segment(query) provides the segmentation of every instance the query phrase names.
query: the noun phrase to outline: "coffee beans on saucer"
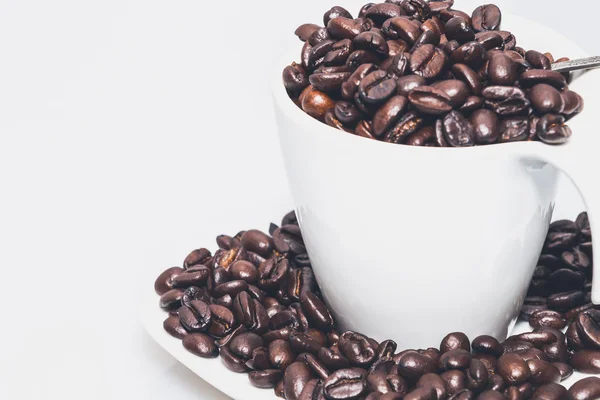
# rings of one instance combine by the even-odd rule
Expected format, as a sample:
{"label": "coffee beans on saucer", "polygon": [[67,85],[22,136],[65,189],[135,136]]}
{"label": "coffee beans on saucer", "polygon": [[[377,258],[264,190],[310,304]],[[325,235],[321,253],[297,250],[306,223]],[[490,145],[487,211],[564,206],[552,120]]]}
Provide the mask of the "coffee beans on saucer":
{"label": "coffee beans on saucer", "polygon": [[[580,380],[568,390],[559,384],[577,371],[600,374],[600,309],[590,303],[592,253],[590,225],[586,213],[581,213],[575,221],[556,221],[551,226],[520,317],[529,321],[534,330],[510,337],[503,342],[485,334],[471,339],[461,332],[451,332],[428,349],[398,349],[393,339],[379,342],[358,332],[340,332],[332,315],[322,299],[294,212],[283,217],[281,226],[271,223],[268,234],[255,229],[217,237],[218,250],[213,253],[205,248],[194,250],[185,259],[181,267],[168,268],[155,281],[160,307],[167,312],[163,326],[166,332],[181,341],[185,349],[201,358],[220,358],[222,363],[233,372],[248,373],[250,383],[258,388],[273,389],[276,395],[289,400],[341,399],[386,400],[394,399],[441,400],[498,399],[517,400],[540,399],[600,399],[600,377],[590,377]],[[395,7],[379,6],[376,15],[380,18],[397,11]],[[484,7],[483,15],[489,14],[495,18],[496,9]],[[496,24],[493,20],[485,19],[477,24]],[[411,1],[417,11],[421,1]]]}
{"label": "coffee beans on saucer", "polygon": [[551,71],[553,54],[519,48],[515,35],[502,29],[502,12],[496,5],[488,4],[478,7],[470,14],[453,9],[454,1],[388,0],[384,3],[368,3],[355,15],[339,5],[324,13],[322,25],[309,23],[299,26],[295,33],[304,44],[298,60],[285,68],[282,75],[284,85],[290,97],[304,112],[330,126],[359,136],[391,143],[419,146],[442,147],[461,147],[523,141],[539,141],[549,144],[564,144],[572,133],[566,122],[583,110],[583,99],[568,87],[569,75]]}

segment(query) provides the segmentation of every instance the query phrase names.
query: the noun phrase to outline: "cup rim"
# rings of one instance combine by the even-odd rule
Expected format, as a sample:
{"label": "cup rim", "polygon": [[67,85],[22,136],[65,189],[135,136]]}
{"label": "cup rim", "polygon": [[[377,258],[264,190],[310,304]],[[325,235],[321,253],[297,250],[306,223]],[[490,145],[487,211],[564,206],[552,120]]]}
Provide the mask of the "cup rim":
{"label": "cup rim", "polygon": [[[285,67],[296,61],[299,47],[285,51],[283,56],[278,57],[273,68],[271,84],[271,89],[273,100],[286,116],[296,124],[304,126],[309,131],[320,131],[319,134],[326,134],[341,142],[346,141],[363,141],[362,146],[384,146],[389,150],[396,147],[398,152],[410,151],[415,152],[443,153],[471,152],[485,153],[496,152],[507,152],[510,145],[510,150],[532,152],[547,148],[556,148],[567,147],[572,141],[572,137],[567,143],[560,145],[552,145],[537,141],[525,141],[501,143],[496,143],[489,145],[479,145],[464,147],[437,147],[415,146],[389,143],[360,136],[334,128],[312,117],[300,109],[290,98],[282,82],[282,72]],[[560,36],[571,43],[577,52],[587,55],[583,50],[567,37],[548,26],[521,16],[505,13],[506,17],[514,18],[515,17],[531,24],[533,30],[537,26],[541,26],[551,31],[556,35]]]}

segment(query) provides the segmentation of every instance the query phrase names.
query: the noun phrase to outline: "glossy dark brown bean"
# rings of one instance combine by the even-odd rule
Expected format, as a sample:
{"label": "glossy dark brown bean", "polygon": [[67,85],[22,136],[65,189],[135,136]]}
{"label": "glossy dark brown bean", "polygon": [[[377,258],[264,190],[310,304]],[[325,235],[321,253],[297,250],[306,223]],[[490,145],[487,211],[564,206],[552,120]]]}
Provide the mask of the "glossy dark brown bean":
{"label": "glossy dark brown bean", "polygon": [[378,56],[374,53],[369,51],[363,50],[356,50],[351,53],[348,57],[345,65],[347,69],[351,72],[357,70],[361,65],[366,64],[376,64],[380,61]]}
{"label": "glossy dark brown bean", "polygon": [[166,311],[174,311],[180,308],[182,304],[182,297],[184,292],[180,289],[172,289],[161,295],[159,303],[160,308]]}
{"label": "glossy dark brown bean", "polygon": [[365,13],[365,17],[370,19],[378,25],[382,25],[386,20],[400,16],[405,14],[403,10],[398,5],[389,3],[379,3],[369,8]]}
{"label": "glossy dark brown bean", "polygon": [[529,382],[535,385],[541,385],[549,383],[559,383],[561,379],[560,371],[555,366],[548,362],[541,360],[529,360],[527,362],[531,375]]}
{"label": "glossy dark brown bean", "polygon": [[445,140],[451,147],[461,147],[474,145],[475,141],[475,135],[473,127],[467,119],[460,113],[456,111],[452,111],[446,115],[442,121],[441,126]]}
{"label": "glossy dark brown bean", "polygon": [[454,40],[447,42],[440,46],[444,52],[447,56],[447,57],[451,57],[454,51],[455,51],[461,46],[459,42],[455,40]]}
{"label": "glossy dark brown bean", "polygon": [[526,140],[529,136],[529,119],[526,117],[520,117],[508,117],[501,120],[500,125],[500,134],[499,141],[503,143],[522,141]]}
{"label": "glossy dark brown bean", "polygon": [[475,34],[472,29],[470,22],[466,19],[457,15],[446,22],[446,30],[445,34],[449,41],[455,40],[462,44],[468,42],[475,40]]}
{"label": "glossy dark brown bean", "polygon": [[471,356],[469,352],[463,349],[459,348],[459,349],[452,350],[442,354],[439,360],[439,369],[443,370],[458,369],[464,369],[468,367],[471,360]]}
{"label": "glossy dark brown bean", "polygon": [[485,51],[483,47],[479,42],[475,41],[471,41],[462,45],[452,53],[451,60],[454,64],[458,63],[467,65],[475,69],[480,67],[484,63],[485,59]]}
{"label": "glossy dark brown bean", "polygon": [[491,336],[487,335],[482,335],[475,338],[472,343],[473,353],[481,353],[490,354],[498,358],[502,353],[502,347],[498,340]]}
{"label": "glossy dark brown bean", "polygon": [[534,327],[538,327],[545,326],[557,329],[563,329],[566,325],[566,321],[562,314],[556,311],[550,310],[542,310],[544,311],[539,311],[533,314],[529,320],[530,326]]}
{"label": "glossy dark brown bean", "polygon": [[295,355],[288,341],[282,340],[275,340],[268,344],[269,352],[269,360],[273,367],[284,371],[287,367],[293,363],[295,359]]}
{"label": "glossy dark brown bean", "polygon": [[365,30],[363,25],[355,20],[349,18],[343,17],[337,17],[330,20],[327,25],[327,31],[331,37],[338,39],[352,39]]}
{"label": "glossy dark brown bean", "polygon": [[501,131],[500,128],[500,121],[495,113],[486,109],[480,109],[473,112],[470,117],[469,121],[473,127],[474,131],[475,141],[476,144],[489,144],[494,143],[499,139]]}
{"label": "glossy dark brown bean", "polygon": [[303,362],[295,362],[285,369],[283,380],[284,393],[286,400],[298,400],[299,397],[306,384],[312,379],[314,379],[314,375],[308,366]]}
{"label": "glossy dark brown bean", "polygon": [[494,373],[490,375],[489,380],[489,384],[487,389],[499,392],[503,390],[506,386],[506,384],[503,378],[499,375]]}
{"label": "glossy dark brown bean", "polygon": [[387,131],[399,120],[408,106],[408,99],[404,96],[397,95],[391,98],[382,106],[378,109],[373,118],[373,133],[378,137],[382,136]]}
{"label": "glossy dark brown bean", "polygon": [[452,68],[453,73],[456,78],[464,82],[467,86],[472,95],[480,95],[482,85],[480,80],[476,72],[468,66],[464,64],[455,64]]}
{"label": "glossy dark brown bean", "polygon": [[409,95],[408,98],[413,107],[422,113],[430,115],[443,115],[447,113],[452,109],[451,98],[443,91],[430,86],[422,86],[412,90]]}
{"label": "glossy dark brown bean", "polygon": [[572,376],[574,370],[571,366],[565,363],[559,362],[555,362],[553,363],[552,363],[559,371],[561,377],[561,381],[567,379]]}
{"label": "glossy dark brown bean", "polygon": [[386,37],[393,40],[400,39],[404,41],[411,46],[415,43],[421,34],[420,26],[406,17],[395,17],[384,22],[382,26],[382,30]]}
{"label": "glossy dark brown bean", "polygon": [[397,91],[398,95],[407,97],[412,90],[418,87],[426,85],[426,81],[423,77],[416,75],[409,75],[398,78],[397,83]]}
{"label": "glossy dark brown bean", "polygon": [[579,350],[572,355],[570,359],[570,363],[576,371],[585,373],[594,374],[600,374],[600,350]]}
{"label": "glossy dark brown bean", "polygon": [[212,321],[211,311],[208,304],[200,300],[192,300],[187,305],[183,305],[179,310],[179,315],[180,321],[187,331],[192,332],[203,332],[207,330]]}
{"label": "glossy dark brown bean", "polygon": [[325,304],[312,292],[306,292],[300,297],[302,308],[312,326],[327,332],[334,328],[334,320]]}
{"label": "glossy dark brown bean", "polygon": [[467,381],[467,387],[471,390],[477,393],[484,390],[488,386],[489,380],[489,373],[487,368],[485,364],[481,361],[477,359],[471,359],[469,367],[466,371]]}
{"label": "glossy dark brown bean", "polygon": [[365,50],[370,51],[378,55],[383,58],[387,57],[389,52],[389,47],[385,38],[381,34],[371,31],[359,33],[353,40],[353,45],[354,49],[359,50]]}
{"label": "glossy dark brown bean", "polygon": [[541,386],[535,391],[533,395],[532,400],[558,400],[569,399],[569,395],[566,388],[556,383],[550,383]]}
{"label": "glossy dark brown bean", "polygon": [[463,105],[460,107],[460,111],[465,115],[467,115],[475,111],[484,107],[485,103],[483,99],[483,98],[476,96],[469,96],[465,101]]}
{"label": "glossy dark brown bean", "polygon": [[317,284],[312,268],[308,267],[304,267],[300,268],[297,268],[288,272],[288,286],[287,295],[294,301],[299,301],[303,293],[308,292],[315,292]]}
{"label": "glossy dark brown bean", "polygon": [[246,362],[247,367],[253,370],[264,370],[273,368],[273,367],[269,359],[269,352],[268,348],[264,347],[260,347],[253,350],[250,358]]}
{"label": "glossy dark brown bean", "polygon": [[516,39],[514,35],[510,32],[506,31],[497,31],[501,36],[503,39],[503,46],[504,50],[512,50],[516,45]]}
{"label": "glossy dark brown bean", "polygon": [[179,267],[173,267],[168,269],[161,273],[155,281],[154,287],[157,294],[162,296],[165,293],[174,288],[173,283],[173,278],[180,274],[184,272],[184,269]]}
{"label": "glossy dark brown bean", "polygon": [[582,343],[589,348],[600,349],[600,310],[594,309],[590,309],[579,314],[575,320],[576,328]]}
{"label": "glossy dark brown bean", "polygon": [[368,389],[366,377],[367,377],[367,371],[357,368],[339,370],[331,374],[323,383],[323,392],[328,400],[339,400],[356,398],[365,393]]}
{"label": "glossy dark brown bean", "polygon": [[258,269],[259,277],[257,285],[261,288],[268,291],[279,287],[283,281],[287,276],[290,269],[289,262],[287,259],[280,260],[272,258],[260,264]]}
{"label": "glossy dark brown bean", "polygon": [[574,308],[566,312],[564,315],[568,323],[570,323],[576,319],[580,313],[586,311],[595,307],[592,303],[588,303]]}
{"label": "glossy dark brown bean", "polygon": [[562,90],[566,85],[566,80],[564,76],[557,72],[553,71],[544,70],[536,69],[532,69],[522,73],[519,78],[519,82],[521,86],[526,88],[531,87],[537,84],[544,83],[548,84],[560,90]]}
{"label": "glossy dark brown bean", "polygon": [[238,280],[243,280],[249,284],[253,284],[257,282],[259,275],[258,270],[253,264],[248,261],[240,260],[232,264],[229,270],[229,274],[231,275],[231,279]]}
{"label": "glossy dark brown bean", "polygon": [[324,346],[312,337],[302,332],[290,332],[289,340],[293,350],[297,353],[309,353],[317,355],[319,350]]}
{"label": "glossy dark brown bean", "polygon": [[[583,289],[585,283],[586,277],[584,273],[580,271],[576,271],[566,268],[561,268],[551,273],[547,278],[550,286],[553,292],[560,292]],[[572,263],[565,262],[570,268],[577,269],[584,269],[588,266],[584,267],[576,264],[581,260],[576,260],[579,256],[572,253],[575,256]],[[585,254],[583,258],[587,258]]]}
{"label": "glossy dark brown bean", "polygon": [[312,86],[308,86],[303,92],[304,95],[301,95],[301,106],[302,110],[312,117],[321,120],[325,115],[327,111],[335,106],[335,102],[326,94],[313,88]]}
{"label": "glossy dark brown bean", "polygon": [[441,354],[454,350],[462,349],[470,353],[471,349],[470,342],[468,338],[464,333],[460,332],[456,332],[446,335],[441,341],[439,349]]}
{"label": "glossy dark brown bean", "polygon": [[493,49],[499,48],[503,47],[504,42],[502,37],[499,33],[490,31],[483,31],[485,32],[480,32],[475,35],[475,40],[479,42],[483,46],[486,51]]}
{"label": "glossy dark brown bean", "polygon": [[440,19],[446,23],[451,19],[455,17],[459,17],[464,19],[467,23],[467,25],[471,26],[471,19],[470,15],[460,10],[446,9],[447,10],[442,10],[439,15]]}
{"label": "glossy dark brown bean", "polygon": [[307,41],[307,43],[314,47],[315,46],[325,41],[329,41],[332,39],[327,29],[323,27],[319,27],[319,29],[315,30],[309,37]]}
{"label": "glossy dark brown bean", "polygon": [[531,377],[531,372],[527,363],[523,359],[523,358],[516,354],[505,354],[498,359],[497,370],[499,375],[510,385],[517,385],[525,382]]}
{"label": "glossy dark brown bean", "polygon": [[310,76],[309,80],[311,85],[316,89],[328,93],[336,93],[340,91],[342,84],[350,77],[350,72],[338,72],[334,73],[314,73]]}
{"label": "glossy dark brown bean", "polygon": [[[585,299],[585,295],[583,291],[579,290],[575,290],[577,291],[572,291],[554,294],[548,297],[548,306],[552,309],[560,311],[566,311],[580,305],[584,303]],[[539,136],[539,130],[538,133]]]}
{"label": "glossy dark brown bean", "polygon": [[208,265],[208,263],[211,259],[211,252],[205,248],[201,248],[192,251],[184,260],[183,265],[184,269],[188,269],[192,266],[200,264],[201,265]]}
{"label": "glossy dark brown bean", "polygon": [[552,86],[542,83],[543,84],[538,84],[532,87],[529,93],[529,98],[534,109],[541,114],[552,113],[562,113],[564,106],[563,99],[559,91]]}
{"label": "glossy dark brown bean", "polygon": [[216,358],[219,354],[219,350],[214,343],[214,339],[207,335],[202,333],[195,333],[187,335],[183,338],[183,345],[187,350],[196,355],[203,358]]}
{"label": "glossy dark brown bean", "polygon": [[433,388],[436,393],[436,399],[441,400],[446,399],[447,395],[447,391],[445,383],[443,379],[437,374],[430,373],[424,375],[417,381],[416,386],[417,389],[422,388]]}
{"label": "glossy dark brown bean", "polygon": [[473,28],[476,32],[497,30],[500,27],[502,16],[500,9],[496,5],[492,4],[488,4],[477,7],[474,11],[472,15],[472,24]]}
{"label": "glossy dark brown bean", "polygon": [[380,104],[384,103],[396,93],[396,81],[388,77],[387,72],[379,70],[381,71],[374,71],[361,80],[358,89],[359,97],[368,104]]}
{"label": "glossy dark brown bean", "polygon": [[441,49],[429,44],[421,46],[413,52],[410,58],[410,68],[413,73],[424,78],[429,79],[433,78],[439,75],[444,68],[447,61],[447,57]]}
{"label": "glossy dark brown bean", "polygon": [[415,133],[420,129],[424,122],[424,119],[414,111],[410,111],[405,114],[401,118],[393,127],[389,129],[387,133],[384,137],[384,141],[390,143],[402,143],[411,135]]}
{"label": "glossy dark brown bean", "polygon": [[404,76],[408,70],[409,66],[410,55],[407,53],[401,53],[389,59],[389,64],[385,69],[384,66],[385,62],[381,64],[381,68],[386,70],[390,74],[397,78]]}
{"label": "glossy dark brown bean", "polygon": [[300,25],[295,31],[295,34],[300,40],[304,42],[308,40],[309,38],[313,33],[321,28],[319,25],[314,24],[310,23]]}
{"label": "glossy dark brown bean", "polygon": [[518,77],[518,70],[517,65],[513,59],[504,53],[500,53],[498,54],[494,54],[490,60],[488,67],[488,75],[492,84],[497,85],[514,85]]}
{"label": "glossy dark brown bean", "polygon": [[229,344],[229,348],[235,356],[241,357],[245,361],[251,359],[254,351],[259,348],[263,347],[265,341],[259,335],[250,332],[246,332],[238,335],[231,340]]}
{"label": "glossy dark brown bean", "polygon": [[235,322],[235,318],[230,310],[222,306],[214,304],[209,305],[212,315],[212,321],[208,330],[208,333],[212,336],[220,338],[226,335],[231,332],[234,328]]}
{"label": "glossy dark brown bean", "polygon": [[573,400],[592,400],[600,398],[600,377],[587,377],[575,383],[568,391]]}
{"label": "glossy dark brown bean", "polygon": [[210,275],[210,270],[208,267],[201,265],[196,265],[173,277],[171,282],[172,282],[173,287],[183,289],[187,288],[191,286],[196,286],[203,287]]}
{"label": "glossy dark brown bean", "polygon": [[343,17],[351,19],[353,19],[352,15],[349,11],[344,8],[340,6],[335,6],[330,9],[331,10],[326,11],[323,17],[324,25],[327,26],[328,22],[332,19],[338,17]]}
{"label": "glossy dark brown bean", "polygon": [[415,382],[423,375],[427,373],[434,373],[437,369],[437,364],[430,358],[415,351],[407,351],[395,357],[398,364],[398,369],[399,375],[406,379],[410,383]]}
{"label": "glossy dark brown bean", "polygon": [[577,114],[582,111],[584,104],[582,97],[578,94],[570,90],[566,90],[560,93],[563,100],[564,108],[562,112],[564,115],[571,116]]}
{"label": "glossy dark brown bean", "polygon": [[349,126],[354,126],[362,118],[362,113],[351,103],[343,101],[338,101],[334,109],[335,115],[344,125]]}
{"label": "glossy dark brown bean", "polygon": [[452,396],[466,389],[467,385],[467,382],[465,373],[459,370],[450,370],[444,372],[440,374],[441,379],[443,380],[447,391],[448,396]]}
{"label": "glossy dark brown bean", "polygon": [[418,388],[408,393],[404,396],[404,400],[437,400],[437,394],[435,388],[431,387],[421,387],[423,388]]}
{"label": "glossy dark brown bean", "polygon": [[405,140],[404,144],[408,145],[417,146],[425,146],[431,144],[435,144],[435,128],[432,126],[425,126],[417,131],[417,132],[411,135]]}
{"label": "glossy dark brown bean", "polygon": [[179,339],[183,339],[188,333],[182,325],[179,320],[178,316],[174,315],[170,315],[167,319],[164,320],[163,325],[164,330],[174,337]]}
{"label": "glossy dark brown bean", "polygon": [[470,93],[470,89],[463,81],[454,79],[450,79],[433,83],[430,87],[440,90],[446,94],[450,99],[450,103],[453,108],[458,108],[464,104]]}
{"label": "glossy dark brown bean", "polygon": [[254,371],[250,372],[248,376],[250,381],[253,386],[263,389],[274,388],[279,381],[283,378],[283,372],[279,370],[273,369],[266,369],[259,371]]}
{"label": "glossy dark brown bean", "polygon": [[438,45],[440,41],[440,37],[439,33],[436,32],[431,30],[425,30],[427,31],[423,31],[416,41],[413,47],[413,51],[420,46],[426,44],[431,44],[436,46]]}
{"label": "glossy dark brown bean", "polygon": [[377,65],[370,63],[357,66],[357,67],[345,83],[342,85],[341,90],[342,97],[347,100],[352,100],[354,96],[358,89],[360,82],[365,76],[374,71],[378,69]]}
{"label": "glossy dark brown bean", "polygon": [[534,50],[530,50],[526,52],[525,58],[528,63],[535,69],[551,70],[551,63],[549,59],[543,54]]}
{"label": "glossy dark brown bean", "polygon": [[522,89],[510,86],[488,86],[481,92],[486,101],[486,105],[499,115],[504,116],[508,116],[521,113],[527,110],[530,105],[525,93]]}

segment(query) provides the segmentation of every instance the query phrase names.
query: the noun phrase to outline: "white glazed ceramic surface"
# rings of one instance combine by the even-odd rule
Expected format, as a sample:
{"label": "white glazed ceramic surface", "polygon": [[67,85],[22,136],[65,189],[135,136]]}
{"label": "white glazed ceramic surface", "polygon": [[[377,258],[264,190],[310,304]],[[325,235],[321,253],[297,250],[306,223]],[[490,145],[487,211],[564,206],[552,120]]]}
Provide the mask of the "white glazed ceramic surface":
{"label": "white glazed ceramic surface", "polygon": [[[423,347],[436,343],[449,331],[464,331],[468,335],[489,334],[501,339],[506,337],[520,309],[552,216],[559,168],[564,170],[583,191],[592,221],[600,203],[593,172],[597,170],[598,133],[594,123],[600,109],[600,71],[588,72],[571,86],[587,101],[584,112],[569,123],[575,133],[569,144],[555,147],[536,142],[515,143],[462,149],[423,148],[386,144],[337,131],[305,115],[288,97],[281,83],[280,71],[293,60],[297,60],[298,45],[277,66],[273,79],[275,112],[288,179],[306,245],[325,299],[342,327],[362,332],[379,340],[393,337],[401,348]],[[575,44],[552,30],[519,17],[505,15],[505,24],[527,48],[551,49],[555,55],[584,56]],[[594,285],[594,299],[598,302],[599,286]]]}

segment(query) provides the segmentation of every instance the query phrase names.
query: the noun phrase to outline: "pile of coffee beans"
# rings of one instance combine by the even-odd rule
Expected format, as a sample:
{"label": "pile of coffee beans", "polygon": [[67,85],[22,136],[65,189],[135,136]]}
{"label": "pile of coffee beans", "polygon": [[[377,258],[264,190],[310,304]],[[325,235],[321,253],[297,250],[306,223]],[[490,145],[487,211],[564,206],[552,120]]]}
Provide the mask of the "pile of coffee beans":
{"label": "pile of coffee beans", "polygon": [[[519,400],[600,400],[600,377],[590,377],[580,380],[568,390],[558,383],[577,371],[600,374],[600,308],[589,303],[589,281],[592,263],[591,236],[587,215],[583,213],[574,221],[558,221],[552,224],[530,291],[529,303],[524,306],[522,315],[527,317],[534,329],[508,338],[503,342],[485,334],[470,340],[464,333],[454,332],[444,337],[438,347],[399,350],[392,339],[380,343],[365,335],[353,331],[339,332],[334,319],[321,297],[295,215],[292,211],[284,217],[280,226],[271,223],[268,234],[255,230],[242,231],[233,236],[221,235],[217,237],[218,250],[213,254],[206,248],[195,249],[184,260],[182,266],[167,269],[155,280],[155,290],[160,296],[160,307],[169,314],[163,325],[168,334],[182,340],[185,349],[200,357],[219,358],[230,371],[248,374],[251,383],[258,388],[272,388],[277,396],[290,400],[335,400],[350,399],[373,400],[494,400],[498,399]],[[579,271],[584,274],[577,285],[572,282]],[[569,321],[566,336],[562,330]],[[532,305],[533,297],[541,304]]]}
{"label": "pile of coffee beans", "polygon": [[384,3],[368,3],[361,8],[356,19],[346,8],[335,6],[324,14],[322,26],[310,23],[301,25],[294,33],[304,42],[299,63],[295,62],[285,68],[282,75],[286,90],[295,103],[309,115],[335,128],[368,138],[399,144],[440,147],[457,147],[521,141],[541,141],[548,144],[562,144],[573,134],[565,122],[583,110],[583,99],[570,89],[565,75],[551,70],[551,64],[555,61],[552,54],[520,48],[512,32],[500,30],[502,18],[501,10],[494,4],[481,5],[470,14],[452,9],[454,1],[388,0]]}

